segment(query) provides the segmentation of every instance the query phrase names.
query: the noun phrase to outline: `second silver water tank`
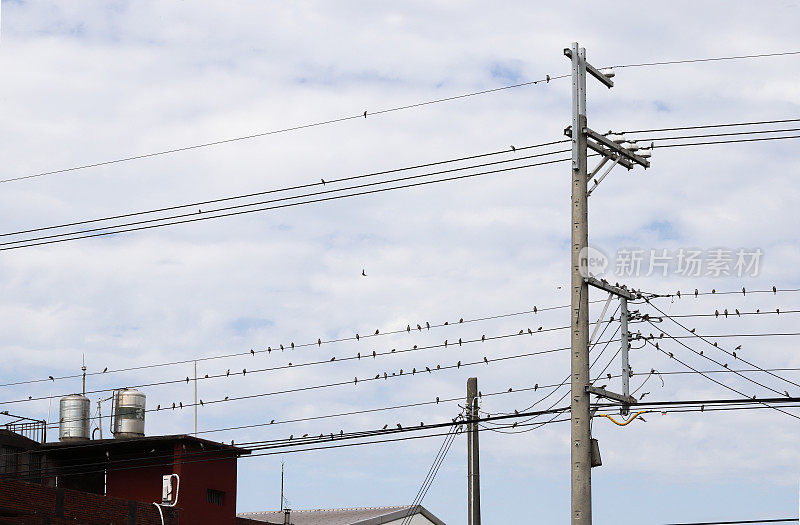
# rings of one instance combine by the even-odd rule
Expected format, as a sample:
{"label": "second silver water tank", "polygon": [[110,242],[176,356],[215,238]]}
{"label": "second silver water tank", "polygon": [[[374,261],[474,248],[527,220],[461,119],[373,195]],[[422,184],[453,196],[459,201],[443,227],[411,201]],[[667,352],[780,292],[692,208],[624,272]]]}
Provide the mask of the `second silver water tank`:
{"label": "second silver water tank", "polygon": [[114,397],[114,410],[113,433],[115,438],[135,438],[144,436],[145,414],[145,407],[146,395],[135,389],[130,388],[126,388],[117,391]]}

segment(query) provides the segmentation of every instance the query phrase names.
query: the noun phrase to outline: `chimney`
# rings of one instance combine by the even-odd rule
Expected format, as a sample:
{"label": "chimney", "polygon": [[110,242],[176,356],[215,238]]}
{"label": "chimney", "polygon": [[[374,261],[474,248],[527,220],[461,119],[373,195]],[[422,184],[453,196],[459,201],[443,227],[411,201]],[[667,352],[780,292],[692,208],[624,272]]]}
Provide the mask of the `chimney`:
{"label": "chimney", "polygon": [[284,510],[284,525],[290,525],[290,514],[291,510],[292,509],[286,508]]}

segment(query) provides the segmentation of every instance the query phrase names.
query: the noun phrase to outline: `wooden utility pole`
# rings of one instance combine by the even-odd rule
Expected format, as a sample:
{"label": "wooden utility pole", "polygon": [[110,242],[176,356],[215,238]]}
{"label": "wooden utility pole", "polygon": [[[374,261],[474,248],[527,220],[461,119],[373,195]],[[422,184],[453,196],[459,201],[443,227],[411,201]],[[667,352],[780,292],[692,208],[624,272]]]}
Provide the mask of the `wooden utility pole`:
{"label": "wooden utility pole", "polygon": [[468,470],[468,525],[480,525],[480,493],[479,470],[479,451],[478,424],[476,420],[479,420],[478,405],[478,395],[477,378],[472,377],[467,379],[467,395],[466,404],[467,422]]}

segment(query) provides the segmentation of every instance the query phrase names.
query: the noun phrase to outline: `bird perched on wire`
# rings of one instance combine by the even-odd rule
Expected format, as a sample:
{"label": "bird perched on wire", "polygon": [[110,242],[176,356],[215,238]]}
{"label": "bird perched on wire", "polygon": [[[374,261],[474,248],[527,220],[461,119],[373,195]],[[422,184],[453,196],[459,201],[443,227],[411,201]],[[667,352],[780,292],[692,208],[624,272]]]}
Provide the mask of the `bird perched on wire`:
{"label": "bird perched on wire", "polygon": [[488,361],[487,357],[484,356],[483,359],[484,362],[488,364]]}
{"label": "bird perched on wire", "polygon": [[776,294],[777,292],[777,290],[776,286],[773,286],[772,288],[773,294]]}
{"label": "bird perched on wire", "polygon": [[513,145],[510,146],[512,152],[515,152],[516,150],[515,146]]}
{"label": "bird perched on wire", "polygon": [[108,367],[105,367],[102,373],[106,373],[108,371]]}
{"label": "bird perched on wire", "polygon": [[363,113],[363,117],[366,118],[367,116],[367,111],[364,111]]}
{"label": "bird perched on wire", "polygon": [[367,276],[366,272],[365,274],[365,269],[362,269],[362,274],[360,275],[365,276]]}

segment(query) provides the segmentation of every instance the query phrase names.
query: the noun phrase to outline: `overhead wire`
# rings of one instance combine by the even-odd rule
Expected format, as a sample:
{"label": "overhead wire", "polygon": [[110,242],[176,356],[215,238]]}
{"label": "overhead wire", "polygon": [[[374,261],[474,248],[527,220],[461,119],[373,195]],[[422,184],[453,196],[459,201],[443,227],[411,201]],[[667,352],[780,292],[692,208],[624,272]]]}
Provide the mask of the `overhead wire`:
{"label": "overhead wire", "polygon": [[[113,215],[94,219],[78,220],[60,224],[21,230],[4,233],[0,233],[0,237],[5,237],[102,222],[170,211],[244,199],[271,194],[323,186],[367,178],[453,163],[505,154],[514,155],[517,151],[521,151],[560,144],[568,141],[568,139],[554,141],[525,146],[516,147],[512,150],[507,149],[503,150],[430,162],[356,175],[313,182],[230,196],[140,211]],[[537,157],[542,155],[519,157],[484,165],[512,162]],[[432,174],[447,173],[445,172],[433,172]],[[342,191],[337,188],[330,191]],[[543,155],[556,154],[552,152]],[[566,152],[570,150],[562,150]]]}
{"label": "overhead wire", "polygon": [[[294,369],[320,365],[333,365],[341,362],[366,360],[370,358],[375,359],[379,356],[401,355],[407,353],[449,347],[446,339],[444,343],[419,346],[415,345],[405,348],[388,350],[379,352],[375,350],[371,353],[360,354],[361,352],[343,357],[336,358],[336,356],[319,360],[284,364],[270,367],[250,369],[245,368],[241,371],[231,371],[209,374],[199,377],[195,380],[189,377],[129,385],[130,388],[140,388],[165,385],[188,384],[192,381],[203,381],[240,376],[244,377],[248,374],[255,374],[280,370]],[[537,334],[568,329],[570,327],[555,327],[541,330],[519,333],[516,330],[512,333],[490,336],[483,335],[479,338],[454,341],[449,344],[450,346],[489,342],[525,335],[531,336]],[[0,400],[0,405],[13,404],[36,401],[69,395],[69,392],[56,395],[38,396],[34,397]],[[119,388],[103,388],[84,391],[85,394],[112,392]]]}
{"label": "overhead wire", "polygon": [[[571,159],[564,158],[554,160],[496,169],[486,171],[411,183],[396,186],[381,188],[376,188],[340,195],[323,197],[297,202],[291,202],[245,210],[227,211],[225,213],[203,212],[191,218],[183,218],[160,224],[151,224],[129,227],[122,225],[114,226],[114,231],[103,231],[82,235],[76,233],[74,237],[54,239],[48,239],[43,240],[29,239],[14,242],[19,243],[28,243],[2,247],[0,251],[5,251],[53,244],[89,238],[93,238],[163,227],[234,216],[312,204],[359,196],[369,195],[403,189],[459,180],[463,180],[476,177],[501,173],[522,169],[547,165],[569,161]],[[162,220],[169,221],[169,217]],[[425,175],[414,176],[420,177]]]}
{"label": "overhead wire", "polygon": [[364,118],[368,115],[379,115],[451,101],[523,87],[565,78],[571,75],[548,76],[538,80],[529,81],[477,91],[415,103],[352,115],[329,119],[288,127],[186,146],[162,150],[153,152],[90,163],[59,169],[35,173],[29,175],[0,179],[0,183],[16,181],[104,166],[198,149],[295,131]]}
{"label": "overhead wire", "polygon": [[[397,334],[427,331],[433,329],[493,320],[567,308],[571,305],[563,305],[539,307],[535,305],[531,309],[501,314],[493,314],[467,319],[461,318],[457,320],[431,324],[425,321],[425,326],[415,322],[417,329],[409,323],[406,328],[402,328],[385,331],[368,332],[360,336],[358,332],[353,336],[323,340],[319,338],[315,341],[295,344],[294,342],[278,343],[273,350],[271,345],[264,349],[251,349],[246,351],[208,356],[199,356],[186,359],[127,367],[95,372],[87,372],[85,376],[103,376],[109,374],[185,364],[236,357],[275,352],[293,351],[297,349],[324,345],[333,343],[357,341]],[[48,377],[10,382],[0,384],[3,387],[81,378],[83,373],[67,375]]]}
{"label": "overhead wire", "polygon": [[[650,339],[645,339],[645,344],[648,344],[655,348],[662,353],[673,359],[685,367],[690,369],[705,378],[717,384],[746,398],[751,398],[748,395],[715,379],[691,366],[678,358],[655,345]],[[758,401],[762,404],[796,419],[800,419],[800,417],[792,413],[788,412],[767,404],[762,401]]]}
{"label": "overhead wire", "polygon": [[[713,343],[703,336],[694,332],[690,329],[678,321],[672,318],[657,306],[648,301],[648,304],[670,320],[671,321],[683,329],[687,332],[713,347],[718,349],[735,359],[739,359],[750,366],[761,369],[770,375],[776,378],[793,385],[794,386],[800,387],[800,383],[794,382],[784,378],[774,373],[768,372],[760,367],[745,359],[737,356]],[[762,333],[755,335],[763,336],[767,335]]]}

